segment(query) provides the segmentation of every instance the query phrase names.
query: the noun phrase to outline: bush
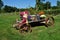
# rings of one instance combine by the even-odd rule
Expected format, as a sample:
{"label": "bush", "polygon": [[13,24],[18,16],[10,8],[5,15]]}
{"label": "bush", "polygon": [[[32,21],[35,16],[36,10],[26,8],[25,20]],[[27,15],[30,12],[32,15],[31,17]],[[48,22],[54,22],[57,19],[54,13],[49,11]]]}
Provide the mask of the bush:
{"label": "bush", "polygon": [[49,10],[51,11],[45,10],[44,10],[46,14],[55,15],[56,15],[60,14],[60,9],[57,9],[53,10]]}

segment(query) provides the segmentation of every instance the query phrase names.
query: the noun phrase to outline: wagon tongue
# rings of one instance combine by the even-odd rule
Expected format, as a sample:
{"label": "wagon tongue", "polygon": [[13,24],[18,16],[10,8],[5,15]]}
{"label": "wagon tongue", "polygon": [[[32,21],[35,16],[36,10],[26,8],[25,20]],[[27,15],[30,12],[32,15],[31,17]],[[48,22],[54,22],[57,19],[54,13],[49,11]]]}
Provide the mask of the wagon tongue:
{"label": "wagon tongue", "polygon": [[46,21],[42,22],[40,23],[46,23],[44,22]]}

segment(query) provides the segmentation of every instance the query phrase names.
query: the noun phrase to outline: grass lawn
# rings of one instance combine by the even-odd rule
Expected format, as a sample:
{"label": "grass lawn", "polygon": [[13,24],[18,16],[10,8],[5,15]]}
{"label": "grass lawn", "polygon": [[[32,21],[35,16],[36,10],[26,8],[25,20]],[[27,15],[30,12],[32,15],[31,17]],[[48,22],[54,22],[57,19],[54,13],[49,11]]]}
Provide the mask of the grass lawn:
{"label": "grass lawn", "polygon": [[13,13],[14,14],[10,13],[12,14],[6,13],[8,14],[0,14],[0,40],[60,40],[60,15],[55,16],[55,23],[54,27],[49,27],[47,30],[46,27],[42,26],[37,27],[39,26],[32,28],[33,32],[31,33],[27,33],[23,34],[19,33],[19,31],[13,28],[12,27],[13,22],[14,23],[16,18],[20,19],[19,18],[19,15],[17,15]]}

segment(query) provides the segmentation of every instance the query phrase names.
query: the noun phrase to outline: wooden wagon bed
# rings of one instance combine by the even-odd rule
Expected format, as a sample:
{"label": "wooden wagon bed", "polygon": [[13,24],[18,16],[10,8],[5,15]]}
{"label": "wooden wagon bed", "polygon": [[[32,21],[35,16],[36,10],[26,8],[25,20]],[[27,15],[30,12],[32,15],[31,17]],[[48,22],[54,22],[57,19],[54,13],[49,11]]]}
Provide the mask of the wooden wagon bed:
{"label": "wooden wagon bed", "polygon": [[41,22],[43,21],[33,21],[35,22],[31,21],[28,23],[33,27],[38,26],[42,26],[46,24]]}

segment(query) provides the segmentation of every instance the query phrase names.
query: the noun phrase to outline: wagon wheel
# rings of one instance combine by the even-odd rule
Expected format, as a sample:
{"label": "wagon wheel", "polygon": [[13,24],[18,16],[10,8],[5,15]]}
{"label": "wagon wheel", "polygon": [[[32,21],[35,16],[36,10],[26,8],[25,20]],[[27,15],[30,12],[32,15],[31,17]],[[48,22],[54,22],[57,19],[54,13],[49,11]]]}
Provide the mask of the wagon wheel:
{"label": "wagon wheel", "polygon": [[25,26],[29,27],[28,28],[27,30],[30,32],[32,32],[31,25],[29,24]]}
{"label": "wagon wheel", "polygon": [[54,18],[52,17],[48,17],[47,25],[49,26],[53,26],[54,24]]}
{"label": "wagon wheel", "polygon": [[32,32],[31,26],[28,24],[29,25],[25,24],[21,26],[23,27],[19,29],[21,30],[18,30],[22,33],[27,32],[30,32],[28,31]]}

